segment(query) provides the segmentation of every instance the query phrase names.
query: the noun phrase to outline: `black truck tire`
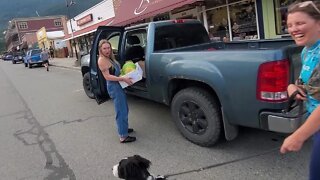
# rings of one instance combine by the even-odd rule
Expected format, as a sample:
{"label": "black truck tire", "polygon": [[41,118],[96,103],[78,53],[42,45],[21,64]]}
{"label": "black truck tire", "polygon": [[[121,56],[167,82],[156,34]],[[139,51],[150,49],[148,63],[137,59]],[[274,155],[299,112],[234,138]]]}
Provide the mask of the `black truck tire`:
{"label": "black truck tire", "polygon": [[208,147],[213,146],[219,139],[221,134],[222,128],[222,118],[220,108],[213,98],[208,92],[203,89],[195,87],[191,87],[182,90],[177,93],[174,97],[172,101],[171,108],[171,113],[173,117],[175,123],[182,135],[190,141],[201,146]]}
{"label": "black truck tire", "polygon": [[93,94],[90,82],[90,76],[89,72],[88,72],[84,74],[83,79],[83,87],[86,94],[89,98],[94,99],[94,94]]}

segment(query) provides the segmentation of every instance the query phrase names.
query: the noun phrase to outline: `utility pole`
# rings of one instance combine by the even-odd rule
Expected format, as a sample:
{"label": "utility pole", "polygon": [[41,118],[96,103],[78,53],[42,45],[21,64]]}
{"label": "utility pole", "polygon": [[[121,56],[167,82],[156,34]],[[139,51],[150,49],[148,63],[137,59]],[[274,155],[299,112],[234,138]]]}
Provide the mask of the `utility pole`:
{"label": "utility pole", "polygon": [[73,46],[72,39],[73,41],[75,46],[74,49],[75,47],[75,52],[77,60],[78,60],[78,55],[76,47],[76,41],[74,39],[73,29],[70,12],[69,8],[74,5],[76,4],[73,0],[69,0],[71,1],[69,3],[68,0],[65,0],[66,2],[67,11],[70,24],[71,32],[71,42],[70,40],[71,44],[70,43],[71,51],[71,57],[73,57],[73,51],[72,44]]}

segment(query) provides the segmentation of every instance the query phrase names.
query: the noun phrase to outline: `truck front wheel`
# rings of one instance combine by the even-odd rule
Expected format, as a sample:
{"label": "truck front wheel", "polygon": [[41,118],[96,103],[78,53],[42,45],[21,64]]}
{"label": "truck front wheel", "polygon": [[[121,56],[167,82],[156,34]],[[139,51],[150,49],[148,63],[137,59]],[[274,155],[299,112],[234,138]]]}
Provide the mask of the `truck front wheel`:
{"label": "truck front wheel", "polygon": [[206,91],[200,88],[192,87],[191,88],[187,88],[180,91],[175,95],[172,101],[171,108],[171,113],[175,122],[175,123],[182,135],[192,142],[201,146],[207,147],[212,146],[219,140],[221,132],[221,114],[220,109],[218,105],[215,101],[213,97]]}
{"label": "truck front wheel", "polygon": [[92,99],[94,98],[94,94],[93,94],[90,82],[90,76],[89,72],[88,72],[84,74],[83,79],[83,87],[85,92],[88,97]]}

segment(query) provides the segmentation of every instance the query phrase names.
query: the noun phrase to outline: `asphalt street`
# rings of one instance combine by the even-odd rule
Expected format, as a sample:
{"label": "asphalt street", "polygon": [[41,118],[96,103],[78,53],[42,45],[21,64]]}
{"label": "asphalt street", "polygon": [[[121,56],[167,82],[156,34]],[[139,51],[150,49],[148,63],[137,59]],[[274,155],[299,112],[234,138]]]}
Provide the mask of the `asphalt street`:
{"label": "asphalt street", "polygon": [[[109,101],[101,105],[86,96],[82,88],[82,78],[79,70],[57,67],[52,67],[48,73],[43,67],[25,68],[23,64],[14,64],[0,60],[0,146],[0,179],[13,180],[37,180],[43,179],[54,180],[58,179],[101,180],[116,180],[111,171],[112,166],[125,157],[138,154],[152,161],[150,172],[157,175],[179,174],[168,178],[180,180],[210,180],[217,179],[221,180],[238,179],[253,180],[260,179],[264,180],[281,179],[307,179],[311,140],[306,143],[300,152],[281,155],[277,149],[281,144],[286,135],[247,128],[241,128],[239,137],[232,141],[221,140],[216,146],[209,148],[200,147],[186,140],[178,131],[171,119],[169,108],[163,105],[128,95],[128,100],[130,112],[129,117],[130,126],[135,129],[136,142],[128,144],[120,144],[115,128],[113,104]],[[234,162],[216,167],[214,165],[234,160]],[[268,153],[256,156],[267,151]]]}

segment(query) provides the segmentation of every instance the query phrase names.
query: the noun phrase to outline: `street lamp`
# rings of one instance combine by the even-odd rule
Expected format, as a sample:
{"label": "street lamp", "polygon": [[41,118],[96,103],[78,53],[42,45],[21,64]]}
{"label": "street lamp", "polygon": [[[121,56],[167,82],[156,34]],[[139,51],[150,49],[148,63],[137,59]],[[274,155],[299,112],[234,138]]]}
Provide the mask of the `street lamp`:
{"label": "street lamp", "polygon": [[[72,42],[72,38],[73,39],[73,42],[74,40],[74,44],[76,44],[75,40],[73,38],[73,37],[74,37],[73,31],[74,32],[72,24],[70,12],[69,7],[70,7],[76,4],[74,0],[70,0],[70,2],[67,0],[65,0],[67,9],[68,16],[70,24],[71,32],[71,42]],[[71,47],[71,54],[72,52],[71,56],[73,57],[73,54],[72,43],[71,43],[70,47]],[[75,47],[75,52],[77,60],[78,60],[78,58],[76,46]]]}

